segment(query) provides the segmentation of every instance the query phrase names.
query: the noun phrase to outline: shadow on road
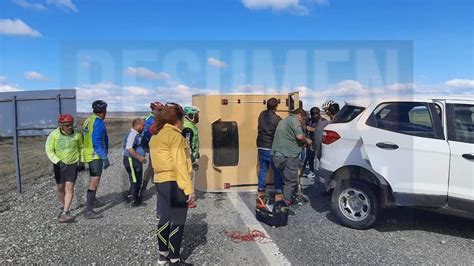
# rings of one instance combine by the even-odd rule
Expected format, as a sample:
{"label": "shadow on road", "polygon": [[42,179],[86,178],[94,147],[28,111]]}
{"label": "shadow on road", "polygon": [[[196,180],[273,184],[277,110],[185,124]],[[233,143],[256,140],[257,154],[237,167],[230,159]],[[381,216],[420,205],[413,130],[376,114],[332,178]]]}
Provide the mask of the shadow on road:
{"label": "shadow on road", "polygon": [[205,246],[207,243],[208,223],[204,220],[208,217],[205,213],[201,213],[203,214],[188,215],[188,220],[187,218],[185,229],[183,241],[182,254],[183,259],[186,260],[194,251],[197,247],[201,246]]}
{"label": "shadow on road", "polygon": [[[380,232],[415,231],[423,231],[445,235],[449,235],[467,239],[474,239],[474,221],[469,219],[452,215],[442,214],[432,211],[421,209],[402,207],[392,208],[383,209],[378,221],[372,228]],[[303,188],[303,193],[309,198],[311,206],[318,213],[324,214],[328,220],[339,225],[339,223],[331,211],[331,196],[326,194],[322,184],[317,181],[314,185],[310,185]]]}

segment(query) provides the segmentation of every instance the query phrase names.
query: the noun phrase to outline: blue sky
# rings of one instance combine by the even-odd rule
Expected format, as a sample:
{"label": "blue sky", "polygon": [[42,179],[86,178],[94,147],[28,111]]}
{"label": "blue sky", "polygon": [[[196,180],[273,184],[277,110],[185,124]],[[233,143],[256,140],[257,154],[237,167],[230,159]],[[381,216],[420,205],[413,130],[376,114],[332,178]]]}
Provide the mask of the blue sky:
{"label": "blue sky", "polygon": [[264,92],[282,92],[299,90],[309,104],[318,104],[327,98],[343,99],[390,93],[397,94],[451,94],[474,95],[474,2],[467,0],[386,0],[382,1],[362,0],[250,0],[176,1],[128,0],[117,1],[41,0],[1,0],[0,5],[0,91],[76,88],[79,101],[78,110],[88,110],[88,103],[98,96],[115,103],[114,110],[146,110],[147,102],[157,99],[171,100],[188,103],[193,93]]}

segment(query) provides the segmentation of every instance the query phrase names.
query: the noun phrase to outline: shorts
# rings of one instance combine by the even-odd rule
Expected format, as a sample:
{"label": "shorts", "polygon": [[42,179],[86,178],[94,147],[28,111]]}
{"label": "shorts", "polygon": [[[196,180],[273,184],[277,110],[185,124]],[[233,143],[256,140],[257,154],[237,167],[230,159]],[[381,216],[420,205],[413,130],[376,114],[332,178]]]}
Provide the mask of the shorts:
{"label": "shorts", "polygon": [[100,177],[102,173],[103,167],[103,163],[102,159],[96,159],[89,162],[89,172],[91,177],[99,176]]}
{"label": "shorts", "polygon": [[78,175],[78,165],[76,164],[64,164],[58,165],[60,164],[54,164],[53,167],[56,184],[63,184],[66,182],[71,182],[75,183],[77,179]]}

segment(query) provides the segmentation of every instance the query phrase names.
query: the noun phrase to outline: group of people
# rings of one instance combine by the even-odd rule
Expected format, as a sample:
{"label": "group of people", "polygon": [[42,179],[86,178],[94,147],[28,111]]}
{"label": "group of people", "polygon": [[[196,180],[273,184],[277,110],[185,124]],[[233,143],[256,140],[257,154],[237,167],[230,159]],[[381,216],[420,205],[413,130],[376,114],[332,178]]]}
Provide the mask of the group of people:
{"label": "group of people", "polygon": [[92,106],[93,114],[84,121],[82,133],[77,132],[74,128],[74,117],[69,114],[61,114],[58,118],[58,128],[53,131],[49,134],[45,144],[46,153],[48,157],[53,164],[53,168],[56,185],[57,197],[60,208],[60,212],[58,216],[59,222],[64,223],[72,222],[74,219],[70,212],[72,200],[74,196],[74,186],[79,173],[85,169],[85,163],[88,164],[90,177],[88,189],[86,195],[86,205],[84,213],[84,217],[88,219],[97,219],[104,216],[94,211],[94,208],[103,206],[103,203],[97,200],[96,195],[103,169],[108,168],[110,164],[108,158],[109,143],[107,129],[104,121],[107,111],[107,103],[101,100],[93,102]]}
{"label": "group of people", "polygon": [[[295,206],[307,204],[308,200],[303,196],[300,185],[300,178],[305,176],[310,177],[315,177],[316,170],[315,167],[321,157],[321,148],[323,132],[325,127],[336,115],[339,110],[339,105],[335,102],[330,100],[323,103],[322,108],[330,119],[329,121],[322,117],[320,109],[316,107],[311,108],[309,117],[306,111],[301,108],[294,110],[284,120],[277,114],[278,102],[276,98],[270,98],[267,102],[267,110],[261,112],[259,116],[257,129],[258,133],[256,142],[257,144],[259,167],[258,176],[258,192],[257,205],[265,199],[266,195],[266,178],[270,167],[272,168],[274,180],[275,192],[275,201],[284,201],[287,206]],[[309,164],[309,174],[305,174],[305,167]],[[305,157],[302,163],[301,157]]]}
{"label": "group of people", "polygon": [[[183,107],[175,103],[166,103],[154,102],[150,104],[151,112],[147,119],[137,118],[133,120],[131,129],[124,138],[123,151],[123,163],[129,177],[130,183],[129,195],[132,206],[139,206],[143,204],[143,196],[151,177],[156,186],[157,198],[157,216],[159,220],[157,234],[159,250],[159,264],[166,264],[187,265],[180,258],[180,250],[188,208],[195,206],[195,197],[193,183],[194,172],[199,169],[199,137],[196,125],[199,121],[199,109],[193,106]],[[81,134],[74,129],[74,117],[69,114],[63,114],[58,117],[58,128],[51,132],[48,137],[45,146],[46,152],[53,165],[58,201],[61,209],[58,218],[60,223],[70,223],[76,218],[70,214],[71,204],[74,194],[74,185],[78,176],[78,172],[85,170],[85,163],[88,164],[90,178],[86,196],[87,200],[84,215],[88,219],[96,219],[104,217],[93,209],[105,205],[96,199],[96,195],[103,169],[109,168],[109,142],[106,125],[104,121],[107,113],[107,103],[101,100],[97,100],[92,103],[93,114],[85,120]],[[143,172],[143,166],[148,163],[147,168]]]}
{"label": "group of people", "polygon": [[[151,178],[155,184],[157,196],[157,217],[159,221],[157,231],[159,251],[159,264],[185,264],[180,258],[180,250],[188,208],[195,206],[195,197],[192,177],[199,167],[199,136],[196,124],[199,123],[199,109],[193,106],[183,107],[175,103],[152,102],[150,106],[151,111],[147,118],[134,118],[130,131],[125,135],[123,146],[123,164],[131,183],[127,198],[133,207],[143,205],[143,197]],[[266,179],[269,167],[273,170],[275,186],[275,201],[283,201],[289,206],[297,204],[301,205],[305,200],[299,187],[300,177],[304,176],[305,166],[309,164],[310,171],[308,176],[315,176],[315,163],[321,156],[321,145],[323,128],[330,122],[322,118],[318,107],[311,108],[309,118],[305,110],[300,108],[293,111],[284,119],[277,115],[278,99],[272,98],[267,101],[267,109],[261,113],[258,119],[258,131],[257,142],[259,166],[258,177],[258,197],[264,199],[266,195]],[[95,198],[103,170],[109,168],[109,140],[105,121],[108,104],[100,99],[92,103],[93,114],[83,122],[82,134],[74,130],[74,117],[69,114],[63,114],[58,117],[58,128],[50,133],[45,144],[46,152],[53,165],[58,201],[61,209],[58,218],[60,223],[68,223],[75,220],[70,211],[78,172],[85,170],[85,164],[88,164],[90,178],[86,198],[84,217],[88,219],[96,219],[104,217],[93,209],[105,205]],[[327,101],[321,106],[331,121],[339,110],[338,104],[332,101]],[[302,151],[305,151],[305,160],[301,161]]]}

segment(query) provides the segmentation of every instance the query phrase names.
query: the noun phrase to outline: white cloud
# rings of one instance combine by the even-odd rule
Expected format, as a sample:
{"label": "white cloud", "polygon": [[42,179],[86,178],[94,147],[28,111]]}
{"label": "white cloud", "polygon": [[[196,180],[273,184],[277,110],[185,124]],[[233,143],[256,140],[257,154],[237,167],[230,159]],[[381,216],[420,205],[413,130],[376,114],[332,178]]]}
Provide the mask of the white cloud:
{"label": "white cloud", "polygon": [[0,92],[10,92],[17,91],[21,91],[23,90],[16,85],[17,84],[12,84],[8,83],[8,81],[7,77],[3,76],[0,76]]}
{"label": "white cloud", "polygon": [[207,59],[208,65],[213,66],[218,68],[222,68],[227,67],[227,64],[223,61],[221,61],[217,59],[210,57]]}
{"label": "white cloud", "polygon": [[148,96],[152,95],[153,91],[151,89],[135,86],[127,86],[129,87],[124,87],[124,91],[132,95],[137,96]]}
{"label": "white cloud", "polygon": [[388,91],[397,92],[404,92],[402,91],[408,92],[412,92],[416,87],[414,83],[398,83],[394,84],[386,86],[386,88]]}
{"label": "white cloud", "polygon": [[311,6],[318,5],[323,5],[327,4],[327,0],[241,0],[242,4],[247,8],[253,10],[257,10],[270,9],[274,11],[287,11],[295,13],[295,14],[304,15],[308,14]]}
{"label": "white cloud", "polygon": [[453,80],[446,81],[445,84],[446,85],[449,87],[454,88],[469,88],[474,89],[474,80],[466,79],[451,79]]}
{"label": "white cloud", "polygon": [[46,81],[48,80],[47,77],[40,73],[35,71],[27,71],[29,72],[25,72],[24,75],[25,79],[31,80],[42,81]]}
{"label": "white cloud", "polygon": [[103,82],[95,84],[86,84],[75,87],[78,101],[77,107],[79,112],[90,112],[90,105],[94,100],[101,99],[108,103],[110,111],[148,111],[149,103],[154,101],[171,102],[179,103],[183,105],[187,105],[191,104],[192,94],[205,93],[217,93],[217,91],[208,90],[191,87],[183,84],[162,86],[149,88],[136,86],[122,86],[109,82]]}
{"label": "white cloud", "polygon": [[34,37],[40,37],[41,33],[34,29],[29,26],[21,20],[19,19],[0,19],[0,34],[7,35],[27,36]]}
{"label": "white cloud", "polygon": [[142,67],[128,67],[125,72],[126,74],[130,76],[134,76],[138,78],[150,80],[165,80],[170,79],[170,75],[168,73],[162,72],[155,72],[146,68]]}
{"label": "white cloud", "polygon": [[39,3],[31,3],[26,0],[13,0],[12,2],[18,6],[26,9],[30,9],[35,10],[42,11],[47,9],[43,4]]}
{"label": "white cloud", "polygon": [[56,7],[75,12],[78,12],[78,10],[74,3],[73,4],[72,0],[48,0],[47,2],[48,4],[56,6]]}

